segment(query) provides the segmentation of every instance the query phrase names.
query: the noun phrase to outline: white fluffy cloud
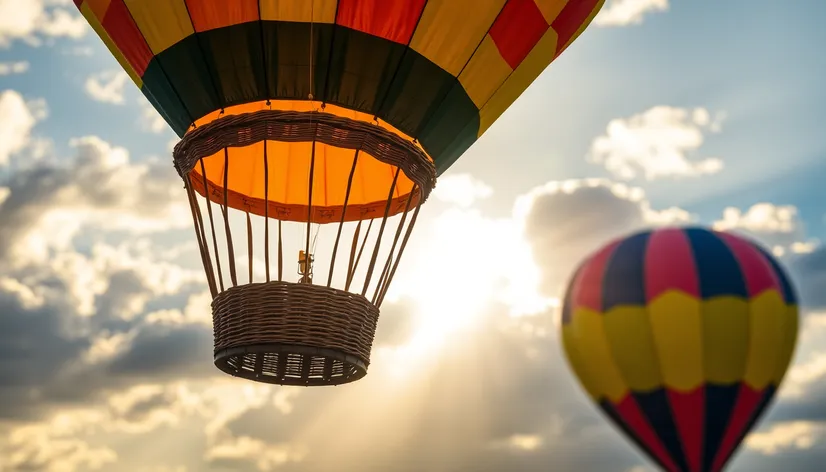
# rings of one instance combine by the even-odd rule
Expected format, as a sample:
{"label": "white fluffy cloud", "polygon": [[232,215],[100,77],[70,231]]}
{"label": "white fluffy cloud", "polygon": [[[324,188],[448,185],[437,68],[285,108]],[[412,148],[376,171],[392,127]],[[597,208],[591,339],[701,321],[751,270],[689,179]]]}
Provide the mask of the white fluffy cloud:
{"label": "white fluffy cloud", "polygon": [[748,448],[758,451],[766,455],[774,455],[781,451],[793,449],[802,450],[811,448],[823,435],[826,430],[826,424],[807,421],[794,421],[772,425],[764,431],[751,433],[744,442]]}
{"label": "white fluffy cloud", "polygon": [[121,105],[125,103],[125,87],[128,82],[128,75],[122,71],[105,71],[88,77],[85,83],[85,90],[90,97],[95,100],[101,102]]}
{"label": "white fluffy cloud", "polygon": [[[243,436],[237,437],[228,428],[228,424],[251,410],[278,404],[284,407],[274,409],[286,416],[291,412],[293,398],[301,392],[293,390],[287,395],[281,390],[263,384],[253,385],[235,382],[226,378],[216,378],[208,382],[186,381],[163,384],[140,384],[109,393],[106,400],[94,405],[66,408],[51,415],[44,420],[13,429],[10,435],[0,439],[0,470],[43,470],[51,472],[72,472],[82,470],[99,470],[109,467],[123,468],[119,454],[105,444],[106,435],[124,435],[135,437],[156,432],[161,428],[182,426],[191,429],[196,423],[207,436],[207,447],[203,458],[208,462],[226,460],[249,461],[256,465],[258,470],[267,471],[285,463],[301,461],[306,453],[300,447],[289,444],[269,444],[262,440]],[[154,467],[151,459],[140,465]],[[161,468],[151,468],[147,470],[165,470]]]}
{"label": "white fluffy cloud", "polygon": [[647,15],[651,13],[668,11],[669,6],[669,0],[608,0],[598,15],[594,18],[594,24],[598,26],[624,26],[640,24]]}
{"label": "white fluffy cloud", "polygon": [[100,230],[128,231],[135,233],[150,233],[192,225],[186,197],[179,179],[170,166],[160,162],[132,163],[126,149],[112,145],[94,136],[73,139],[70,144],[77,152],[68,165],[38,168],[19,173],[7,183],[8,195],[0,206],[0,219],[6,223],[0,229],[0,238],[5,242],[0,251],[14,263],[44,263],[55,250],[60,251],[69,248],[72,239],[83,228],[94,227]]}
{"label": "white fluffy cloud", "polygon": [[725,208],[721,219],[714,222],[713,226],[716,230],[739,232],[755,238],[769,246],[778,257],[790,252],[795,254],[812,252],[819,243],[815,240],[807,240],[803,223],[798,214],[797,208],[791,205],[776,205],[764,202],[755,204],[744,212],[738,208],[732,207]]}
{"label": "white fluffy cloud", "polygon": [[0,167],[7,166],[12,156],[33,145],[31,134],[32,130],[37,123],[45,118],[47,114],[47,109],[44,101],[40,100],[27,102],[20,93],[13,90],[6,90],[0,93]]}
{"label": "white fluffy cloud", "polygon": [[493,192],[492,188],[483,182],[474,178],[471,174],[451,174],[440,178],[436,187],[433,192],[434,197],[441,201],[454,204],[460,207],[465,208],[470,207],[475,201],[490,197]]}
{"label": "white fluffy cloud", "polygon": [[13,41],[20,40],[34,46],[42,44],[44,38],[68,37],[77,39],[85,35],[90,27],[78,13],[70,0],[0,0],[0,48],[9,47]]}
{"label": "white fluffy cloud", "polygon": [[12,75],[13,74],[22,74],[28,71],[30,66],[29,61],[18,61],[16,62],[0,62],[0,76]]}
{"label": "white fluffy cloud", "polygon": [[656,106],[642,113],[626,118],[618,118],[609,122],[605,134],[598,137],[592,142],[589,158],[591,162],[602,164],[616,177],[626,180],[636,178],[640,173],[648,180],[665,177],[696,176],[717,173],[723,168],[723,162],[718,158],[709,157],[696,159],[692,156],[704,143],[706,133],[720,131],[721,116],[712,118],[709,112],[703,108],[688,109],[665,106]]}

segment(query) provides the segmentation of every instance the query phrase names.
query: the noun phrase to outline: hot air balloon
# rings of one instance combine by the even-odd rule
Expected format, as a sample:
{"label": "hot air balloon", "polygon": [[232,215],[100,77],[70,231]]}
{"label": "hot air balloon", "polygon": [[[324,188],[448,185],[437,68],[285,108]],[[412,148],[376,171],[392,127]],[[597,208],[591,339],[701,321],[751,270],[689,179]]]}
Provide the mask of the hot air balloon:
{"label": "hot air balloon", "polygon": [[[597,13],[603,0],[77,0],[76,5],[133,81],[181,139],[173,151],[174,165],[187,190],[197,240],[213,302],[214,364],[227,373],[252,380],[285,385],[337,385],[365,376],[380,309],[422,205],[434,187],[436,180],[581,33]],[[331,255],[320,258],[315,244],[320,227],[331,228]]]}
{"label": "hot air balloon", "polygon": [[798,312],[796,294],[784,270],[768,252],[743,237],[698,227],[649,229],[608,244],[586,259],[575,272],[564,298],[561,328],[565,354],[582,387],[607,416],[662,469],[669,471],[720,471],[769,405],[790,363],[797,339]]}

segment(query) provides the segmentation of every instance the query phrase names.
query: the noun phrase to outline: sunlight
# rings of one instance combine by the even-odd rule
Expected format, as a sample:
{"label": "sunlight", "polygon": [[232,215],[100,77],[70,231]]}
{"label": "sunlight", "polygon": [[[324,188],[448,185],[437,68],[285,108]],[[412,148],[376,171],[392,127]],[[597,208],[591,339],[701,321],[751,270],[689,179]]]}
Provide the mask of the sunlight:
{"label": "sunlight", "polygon": [[546,298],[539,294],[540,271],[533,262],[530,247],[524,239],[519,220],[507,218],[494,219],[485,217],[479,209],[453,207],[438,215],[427,228],[418,235],[423,244],[406,256],[404,273],[391,289],[392,300],[406,296],[415,300],[414,333],[405,345],[383,351],[383,355],[392,355],[400,372],[406,371],[411,363],[422,363],[423,359],[431,358],[447,343],[452,343],[475,328],[488,307],[495,302],[506,305],[511,316],[530,316],[544,311],[558,304],[557,300]]}

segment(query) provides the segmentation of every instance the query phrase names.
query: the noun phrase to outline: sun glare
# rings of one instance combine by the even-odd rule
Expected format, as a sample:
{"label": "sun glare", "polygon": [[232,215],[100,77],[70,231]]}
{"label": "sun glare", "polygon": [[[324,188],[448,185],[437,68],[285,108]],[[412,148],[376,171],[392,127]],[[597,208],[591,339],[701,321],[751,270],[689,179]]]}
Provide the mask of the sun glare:
{"label": "sun glare", "polygon": [[393,286],[393,300],[408,297],[415,301],[414,331],[407,343],[394,349],[393,357],[407,359],[404,363],[421,362],[434,354],[447,342],[452,344],[461,339],[467,339],[467,334],[477,327],[491,304],[500,303],[507,307],[511,316],[524,316],[539,313],[554,305],[554,301],[538,294],[540,272],[533,262],[530,249],[521,232],[521,225],[517,220],[508,218],[493,219],[485,217],[479,209],[453,207],[438,215],[419,236],[420,241],[426,242],[407,255],[404,274]]}

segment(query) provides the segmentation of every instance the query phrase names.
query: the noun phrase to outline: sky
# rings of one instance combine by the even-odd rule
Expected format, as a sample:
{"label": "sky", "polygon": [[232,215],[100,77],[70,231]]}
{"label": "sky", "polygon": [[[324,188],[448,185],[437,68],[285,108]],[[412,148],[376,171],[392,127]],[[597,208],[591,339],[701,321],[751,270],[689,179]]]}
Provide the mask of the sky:
{"label": "sky", "polygon": [[795,357],[774,405],[730,463],[730,471],[812,471],[826,459],[826,231],[826,142],[821,135],[826,116],[826,62],[818,45],[826,44],[826,3],[819,0],[609,0],[593,24],[440,179],[431,200],[427,202],[382,312],[368,377],[335,389],[304,389],[262,385],[228,377],[213,367],[210,301],[181,181],[172,167],[171,150],[177,139],[130,81],[68,0],[0,0],[0,455],[0,471],[329,471],[651,471],[649,463],[591,404],[566,365],[557,333],[560,289],[580,259],[610,239],[647,226],[699,224],[749,235],[771,248],[789,270],[801,295],[801,328]]}

